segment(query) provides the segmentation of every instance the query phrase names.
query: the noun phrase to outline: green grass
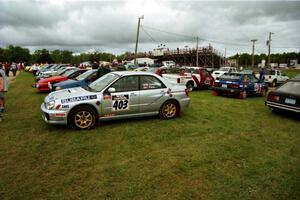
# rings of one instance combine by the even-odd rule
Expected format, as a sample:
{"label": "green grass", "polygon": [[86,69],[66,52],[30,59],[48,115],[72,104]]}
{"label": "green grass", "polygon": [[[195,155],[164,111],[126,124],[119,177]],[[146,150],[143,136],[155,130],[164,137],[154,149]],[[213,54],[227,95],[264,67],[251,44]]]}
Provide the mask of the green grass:
{"label": "green grass", "polygon": [[265,97],[250,97],[245,100],[241,100],[233,98],[212,96],[210,91],[195,91],[191,93],[191,104],[189,109],[180,117],[173,120],[161,120],[155,117],[143,119],[126,120],[102,123],[100,127],[87,131],[74,131],[64,126],[55,126],[44,123],[41,117],[40,105],[46,94],[37,93],[30,85],[33,81],[32,75],[28,73],[22,73],[11,86],[7,96],[7,106],[4,122],[0,124],[0,199],[139,199],[298,199],[300,195],[300,126],[299,119],[284,115],[273,114],[264,104]]}

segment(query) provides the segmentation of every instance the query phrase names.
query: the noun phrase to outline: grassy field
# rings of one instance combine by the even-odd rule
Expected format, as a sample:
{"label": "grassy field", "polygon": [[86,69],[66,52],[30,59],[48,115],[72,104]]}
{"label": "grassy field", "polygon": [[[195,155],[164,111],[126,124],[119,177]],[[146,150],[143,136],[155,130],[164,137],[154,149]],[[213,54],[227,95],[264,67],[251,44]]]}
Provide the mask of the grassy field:
{"label": "grassy field", "polygon": [[195,91],[191,93],[191,104],[189,109],[179,118],[172,120],[162,120],[154,117],[150,118],[118,121],[102,123],[100,127],[89,131],[74,131],[64,126],[55,126],[44,123],[41,118],[40,105],[46,94],[37,93],[30,85],[33,81],[32,75],[28,73],[22,73],[11,86],[7,98],[7,106],[4,122],[0,123],[0,199],[141,199],[300,199],[300,119],[294,116],[273,114],[264,104],[265,97],[250,97],[245,100],[241,100],[233,98],[212,96],[210,91]]}

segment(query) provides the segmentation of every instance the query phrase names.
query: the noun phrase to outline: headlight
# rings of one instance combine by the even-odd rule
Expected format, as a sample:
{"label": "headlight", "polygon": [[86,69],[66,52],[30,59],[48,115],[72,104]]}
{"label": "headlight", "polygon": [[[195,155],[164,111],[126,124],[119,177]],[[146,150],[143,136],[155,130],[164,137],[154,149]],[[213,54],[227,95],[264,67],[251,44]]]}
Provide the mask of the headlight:
{"label": "headlight", "polygon": [[36,84],[36,88],[39,88],[39,84]]}
{"label": "headlight", "polygon": [[51,101],[47,103],[46,104],[47,109],[50,110],[54,109],[55,105],[55,101],[53,101],[55,100]]}
{"label": "headlight", "polygon": [[58,87],[55,88],[55,90],[61,90],[62,88],[58,86]]}

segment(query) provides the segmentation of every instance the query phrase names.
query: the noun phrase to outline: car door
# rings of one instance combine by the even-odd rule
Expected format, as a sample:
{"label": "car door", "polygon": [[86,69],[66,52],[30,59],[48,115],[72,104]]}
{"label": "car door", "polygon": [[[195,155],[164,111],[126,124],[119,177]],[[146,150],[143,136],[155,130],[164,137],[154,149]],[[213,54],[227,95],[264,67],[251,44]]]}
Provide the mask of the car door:
{"label": "car door", "polygon": [[162,104],[166,99],[167,88],[157,77],[149,75],[141,75],[140,78],[140,112],[143,113],[147,113],[159,111],[160,108]]}
{"label": "car door", "polygon": [[[128,115],[131,115],[139,113],[139,85],[138,76],[134,75],[128,75],[130,76],[126,76],[122,77],[110,86],[103,94],[102,109],[102,113],[104,116],[107,115],[115,117],[120,117]],[[115,92],[111,92],[111,93],[108,92],[109,88],[114,88]]]}
{"label": "car door", "polygon": [[252,94],[260,93],[261,88],[261,84],[260,84],[258,79],[254,76],[253,75],[249,75],[250,80],[249,85],[250,90],[249,93]]}

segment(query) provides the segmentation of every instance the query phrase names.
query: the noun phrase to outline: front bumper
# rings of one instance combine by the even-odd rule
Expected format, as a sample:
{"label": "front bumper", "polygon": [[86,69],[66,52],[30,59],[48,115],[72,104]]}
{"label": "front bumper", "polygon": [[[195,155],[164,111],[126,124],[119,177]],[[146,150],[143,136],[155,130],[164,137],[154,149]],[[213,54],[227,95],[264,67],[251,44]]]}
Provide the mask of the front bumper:
{"label": "front bumper", "polygon": [[265,105],[271,108],[275,109],[279,109],[289,111],[300,113],[300,107],[288,105],[280,103],[278,103],[270,101],[265,101]]}
{"label": "front bumper", "polygon": [[41,106],[42,116],[43,120],[47,123],[52,124],[67,124],[67,111],[57,110],[49,110],[46,108],[44,103],[43,102]]}

